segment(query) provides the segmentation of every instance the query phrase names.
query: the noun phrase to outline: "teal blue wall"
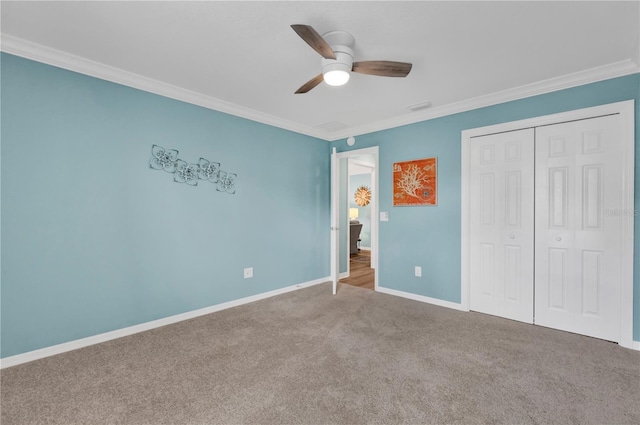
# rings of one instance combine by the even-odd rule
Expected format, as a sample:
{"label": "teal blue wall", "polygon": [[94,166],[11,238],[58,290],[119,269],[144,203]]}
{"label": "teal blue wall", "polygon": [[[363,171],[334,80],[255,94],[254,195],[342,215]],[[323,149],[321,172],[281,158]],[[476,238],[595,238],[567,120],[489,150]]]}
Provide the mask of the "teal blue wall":
{"label": "teal blue wall", "polygon": [[[5,54],[1,55],[1,224],[2,228],[1,271],[1,358],[329,276],[329,158],[327,142]],[[239,174],[236,195],[217,192],[213,184],[201,182],[196,188],[173,182],[170,173],[148,169],[152,143],[179,150],[181,159],[196,162],[201,156],[222,163],[222,168]],[[243,267],[254,267],[255,278],[243,280]]]}
{"label": "teal blue wall", "polygon": [[[379,222],[379,286],[458,303],[460,302],[461,236],[461,131],[468,129],[626,100],[634,99],[636,104],[636,150],[635,199],[636,211],[640,202],[640,148],[638,127],[640,123],[640,74],[627,76],[479,109],[369,134],[357,136],[355,146],[349,148],[344,139],[331,144],[341,151],[379,146],[380,211],[389,211],[389,222]],[[438,207],[392,207],[392,164],[396,162],[434,156],[438,158]],[[635,226],[634,294],[634,340],[640,340],[640,226]],[[414,266],[422,266],[423,278],[414,278]]]}
{"label": "teal blue wall", "polygon": [[350,189],[349,198],[349,208],[358,208],[359,214],[358,221],[363,225],[360,236],[361,241],[360,246],[362,247],[371,248],[371,204],[363,207],[356,204],[354,195],[356,190],[361,186],[365,186],[371,189],[372,186],[371,181],[371,173],[366,174],[356,174],[350,176],[349,185]]}
{"label": "teal blue wall", "polygon": [[[1,251],[1,358],[328,276],[329,272],[329,148],[323,141],[8,55],[1,54]],[[637,74],[360,136],[353,149],[380,146],[380,211],[389,211],[389,222],[380,222],[379,285],[453,302],[460,302],[460,134],[461,130],[631,99],[640,102],[640,74]],[[239,173],[237,194],[227,195],[204,183],[194,188],[172,182],[171,175],[147,168],[152,143],[180,150],[180,157],[196,162],[200,156],[221,162],[225,169]],[[439,163],[438,207],[391,207],[391,163],[436,155]],[[634,339],[640,341],[640,229],[635,228]],[[636,209],[640,202],[640,150],[638,140],[639,110],[636,105]],[[243,267],[255,267],[254,279],[242,279]],[[413,266],[423,266],[423,279],[413,277]],[[341,151],[349,150],[344,140],[333,143]]]}

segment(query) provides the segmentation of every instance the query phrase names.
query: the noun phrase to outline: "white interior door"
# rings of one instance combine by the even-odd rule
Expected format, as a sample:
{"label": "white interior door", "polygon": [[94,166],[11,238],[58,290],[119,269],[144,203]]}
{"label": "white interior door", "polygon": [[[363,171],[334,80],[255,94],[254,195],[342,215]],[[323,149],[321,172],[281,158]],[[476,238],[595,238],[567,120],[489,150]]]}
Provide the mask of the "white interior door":
{"label": "white interior door", "polygon": [[332,287],[332,291],[334,295],[337,293],[337,286],[339,278],[339,200],[339,163],[336,148],[334,147],[331,154],[331,264],[330,268],[331,272]]}
{"label": "white interior door", "polygon": [[470,185],[470,256],[469,261],[470,269],[471,309],[477,311],[533,324],[533,268],[534,254],[533,250],[534,200],[534,129],[525,129],[473,138],[471,143],[469,179]]}
{"label": "white interior door", "polygon": [[536,129],[536,215],[535,316],[536,324],[613,341],[620,341],[620,304],[622,241],[621,216],[610,212],[623,211],[622,148],[618,115],[601,117],[540,127]]}

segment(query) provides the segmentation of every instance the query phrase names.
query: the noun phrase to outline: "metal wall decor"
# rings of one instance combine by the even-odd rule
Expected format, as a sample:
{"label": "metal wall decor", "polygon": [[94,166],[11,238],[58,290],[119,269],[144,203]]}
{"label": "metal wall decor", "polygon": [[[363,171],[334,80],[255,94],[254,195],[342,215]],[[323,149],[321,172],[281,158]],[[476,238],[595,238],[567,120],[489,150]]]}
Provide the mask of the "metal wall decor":
{"label": "metal wall decor", "polygon": [[174,175],[174,182],[181,183],[185,183],[191,186],[197,186],[199,180],[206,180],[212,183],[216,184],[217,191],[226,192],[231,194],[235,194],[235,182],[237,178],[237,174],[220,170],[220,163],[210,161],[201,157],[198,163],[190,163],[178,158],[178,151],[173,149],[166,149],[160,146],[154,144],[152,147],[152,155],[149,164],[151,169],[158,170],[163,170]]}
{"label": "metal wall decor", "polygon": [[355,203],[360,206],[362,207],[366,206],[370,203],[371,197],[372,196],[371,191],[368,187],[363,185],[363,186],[358,187],[354,195]]}

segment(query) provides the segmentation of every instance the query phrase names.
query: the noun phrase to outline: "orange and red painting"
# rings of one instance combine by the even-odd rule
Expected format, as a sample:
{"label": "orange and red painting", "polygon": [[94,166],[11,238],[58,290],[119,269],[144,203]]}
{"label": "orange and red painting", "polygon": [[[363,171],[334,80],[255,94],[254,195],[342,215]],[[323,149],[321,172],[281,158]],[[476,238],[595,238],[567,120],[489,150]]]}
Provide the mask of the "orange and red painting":
{"label": "orange and red painting", "polygon": [[437,205],[437,157],[409,161],[393,163],[393,206],[408,206],[431,205]]}

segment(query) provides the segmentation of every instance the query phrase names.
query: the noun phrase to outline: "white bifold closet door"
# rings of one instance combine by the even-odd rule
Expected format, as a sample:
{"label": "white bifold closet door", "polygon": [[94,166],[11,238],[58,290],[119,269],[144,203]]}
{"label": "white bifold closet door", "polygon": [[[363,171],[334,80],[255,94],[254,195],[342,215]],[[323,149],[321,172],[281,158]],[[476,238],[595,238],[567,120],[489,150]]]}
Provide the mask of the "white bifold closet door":
{"label": "white bifold closet door", "polygon": [[470,306],[472,310],[529,323],[533,323],[534,257],[533,247],[534,223],[534,128],[473,138],[471,145],[470,158],[470,280]]}
{"label": "white bifold closet door", "polygon": [[622,232],[620,216],[616,211],[622,211],[622,150],[620,138],[619,114],[541,127],[536,128],[535,179],[535,324],[614,341],[620,341],[621,240]]}

